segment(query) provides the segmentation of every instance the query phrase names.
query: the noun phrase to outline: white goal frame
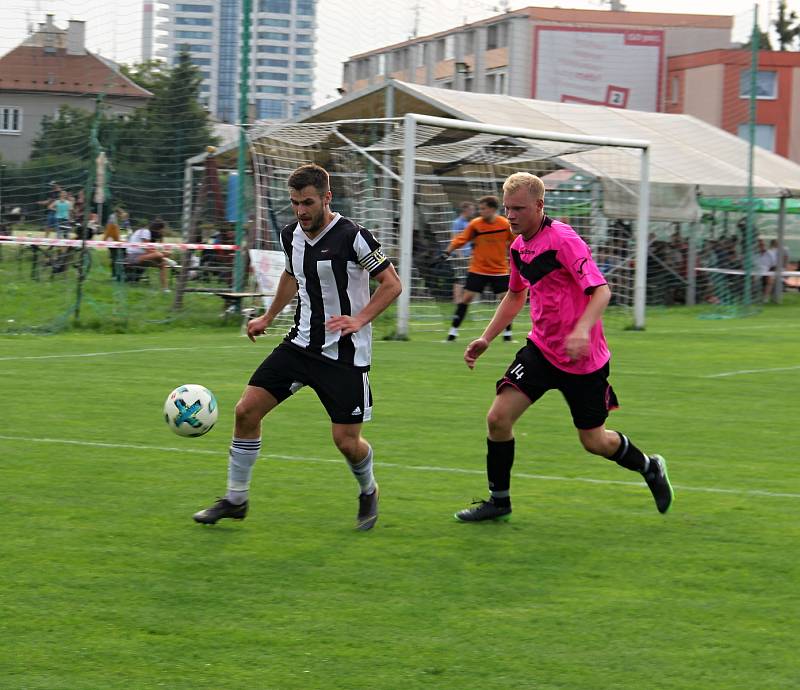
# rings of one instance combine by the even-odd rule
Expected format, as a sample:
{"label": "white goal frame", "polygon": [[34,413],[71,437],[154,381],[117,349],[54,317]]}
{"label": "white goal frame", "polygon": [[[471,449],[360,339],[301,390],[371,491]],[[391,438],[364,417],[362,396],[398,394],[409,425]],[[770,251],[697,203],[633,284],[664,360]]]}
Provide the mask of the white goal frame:
{"label": "white goal frame", "polygon": [[650,195],[649,173],[650,165],[650,142],[643,140],[581,135],[493,125],[412,113],[404,115],[403,164],[401,184],[401,204],[399,246],[399,271],[401,282],[405,287],[398,300],[396,336],[400,338],[408,338],[410,321],[415,198],[415,177],[416,169],[415,152],[416,128],[418,124],[514,137],[592,145],[636,149],[641,153],[640,163],[638,211],[635,236],[636,240],[634,290],[634,328],[641,331],[645,326],[647,262]]}

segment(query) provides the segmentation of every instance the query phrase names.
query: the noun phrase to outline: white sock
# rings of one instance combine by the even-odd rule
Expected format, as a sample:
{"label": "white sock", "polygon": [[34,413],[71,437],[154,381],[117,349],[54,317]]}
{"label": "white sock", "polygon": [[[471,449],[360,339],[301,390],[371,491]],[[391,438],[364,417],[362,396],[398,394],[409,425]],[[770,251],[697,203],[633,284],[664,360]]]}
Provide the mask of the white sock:
{"label": "white sock", "polygon": [[456,327],[451,326],[449,331],[449,335],[454,336],[458,336],[459,332],[458,328]]}
{"label": "white sock", "polygon": [[373,472],[373,451],[370,445],[368,452],[364,459],[357,464],[353,465],[348,463],[351,471],[359,484],[362,494],[370,494],[374,492],[376,487]]}
{"label": "white sock", "polygon": [[229,455],[227,493],[225,497],[231,504],[240,505],[247,500],[253,468],[259,453],[261,445],[261,439],[239,439],[234,437],[230,446]]}

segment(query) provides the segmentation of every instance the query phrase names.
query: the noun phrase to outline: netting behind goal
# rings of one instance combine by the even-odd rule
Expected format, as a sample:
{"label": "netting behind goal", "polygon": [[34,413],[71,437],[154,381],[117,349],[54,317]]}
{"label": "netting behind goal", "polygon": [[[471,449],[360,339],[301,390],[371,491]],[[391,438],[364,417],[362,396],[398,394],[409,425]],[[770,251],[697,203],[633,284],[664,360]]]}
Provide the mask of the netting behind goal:
{"label": "netting behind goal", "polygon": [[[374,234],[406,280],[404,298],[384,320],[383,331],[440,338],[450,324],[456,287],[462,283],[469,264],[468,252],[457,252],[447,263],[435,261],[453,237],[453,223],[464,201],[476,202],[482,196],[493,195],[502,200],[502,182],[513,172],[526,171],[540,176],[546,184],[546,213],[569,224],[587,241],[614,291],[608,321],[631,325],[635,298],[636,222],[639,211],[639,184],[617,175],[624,170],[638,180],[641,153],[637,148],[522,137],[512,129],[505,133],[464,130],[461,123],[428,124],[420,121],[413,128],[413,204],[410,216],[403,202],[403,178],[408,126],[401,119],[381,119],[252,127],[248,132],[253,157],[257,213],[256,247],[278,250],[277,234],[282,225],[294,220],[287,196],[287,177],[300,164],[312,162],[320,164],[331,173],[334,209],[360,223]],[[471,307],[461,328],[476,334],[487,324],[497,303],[493,293],[484,293]],[[404,246],[403,217],[409,217],[411,246]],[[529,326],[521,322],[518,329],[521,336]],[[284,328],[286,323],[276,322],[275,328]],[[411,258],[404,270],[405,257]]]}

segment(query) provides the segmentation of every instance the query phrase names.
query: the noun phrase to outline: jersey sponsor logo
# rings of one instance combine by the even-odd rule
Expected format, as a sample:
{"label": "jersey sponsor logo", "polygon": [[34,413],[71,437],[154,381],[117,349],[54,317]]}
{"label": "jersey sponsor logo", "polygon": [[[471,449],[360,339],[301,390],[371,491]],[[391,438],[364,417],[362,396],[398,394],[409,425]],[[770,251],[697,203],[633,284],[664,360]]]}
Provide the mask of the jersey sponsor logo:
{"label": "jersey sponsor logo", "polygon": [[576,260],[573,264],[573,268],[579,276],[584,276],[584,269],[588,261],[588,257],[583,257]]}

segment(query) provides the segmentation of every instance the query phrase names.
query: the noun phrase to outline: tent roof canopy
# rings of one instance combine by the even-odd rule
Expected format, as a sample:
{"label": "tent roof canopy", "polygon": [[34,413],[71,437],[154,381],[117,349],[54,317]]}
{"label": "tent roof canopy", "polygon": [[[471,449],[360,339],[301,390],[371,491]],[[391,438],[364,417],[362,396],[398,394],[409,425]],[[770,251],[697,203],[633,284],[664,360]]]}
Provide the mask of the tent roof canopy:
{"label": "tent roof canopy", "polygon": [[[402,115],[409,112],[448,117],[489,124],[572,134],[643,140],[650,141],[651,164],[650,179],[654,187],[666,186],[664,200],[701,196],[747,197],[748,145],[746,141],[689,115],[654,113],[591,105],[562,103],[489,94],[455,91],[390,80],[379,85],[354,93],[309,113],[299,122],[317,122],[347,119]],[[754,153],[754,194],[760,197],[800,196],[800,165],[756,146]],[[598,148],[564,157],[565,162],[605,180],[637,182],[639,173],[638,157],[633,152]],[[393,89],[394,112],[386,113],[387,91]]]}

